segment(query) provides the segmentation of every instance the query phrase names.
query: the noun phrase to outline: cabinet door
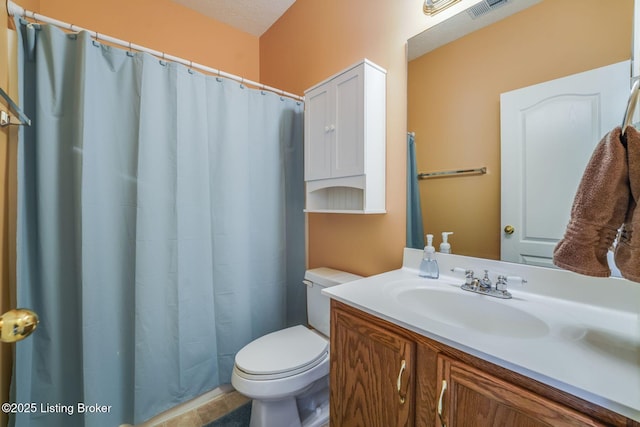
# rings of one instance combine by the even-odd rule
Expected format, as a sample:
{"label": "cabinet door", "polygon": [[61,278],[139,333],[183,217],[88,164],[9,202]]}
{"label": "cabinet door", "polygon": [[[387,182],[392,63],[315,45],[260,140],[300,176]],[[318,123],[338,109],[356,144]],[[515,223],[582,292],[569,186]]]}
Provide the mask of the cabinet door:
{"label": "cabinet door", "polygon": [[436,414],[436,426],[459,427],[513,427],[567,427],[604,426],[571,409],[462,363],[440,356],[438,361],[441,381],[439,381],[442,419]]}
{"label": "cabinet door", "polygon": [[364,174],[364,104],[365,100],[364,89],[364,65],[361,65],[335,78],[335,126],[333,146],[332,177],[343,177],[360,175]]}
{"label": "cabinet door", "polygon": [[330,427],[376,427],[413,426],[414,386],[413,369],[415,349],[415,343],[386,329],[379,327],[340,310],[332,309],[331,326],[331,358],[330,381],[331,385],[330,404]]}
{"label": "cabinet door", "polygon": [[305,117],[305,181],[330,178],[332,173],[332,149],[333,133],[332,126],[335,127],[333,116],[334,112],[333,103],[333,94],[332,85],[328,83],[317,88],[307,94]]}
{"label": "cabinet door", "polygon": [[416,386],[415,409],[415,427],[433,427],[438,426],[436,419],[437,406],[440,389],[439,378],[440,378],[439,363],[439,351],[423,342],[417,342],[416,370]]}

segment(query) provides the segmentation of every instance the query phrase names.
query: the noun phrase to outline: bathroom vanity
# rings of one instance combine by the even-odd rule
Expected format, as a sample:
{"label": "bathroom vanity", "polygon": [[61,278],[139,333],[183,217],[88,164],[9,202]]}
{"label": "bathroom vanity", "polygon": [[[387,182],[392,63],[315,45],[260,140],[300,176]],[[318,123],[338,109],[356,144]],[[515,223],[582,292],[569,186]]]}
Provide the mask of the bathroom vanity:
{"label": "bathroom vanity", "polygon": [[[350,426],[526,426],[640,426],[640,321],[637,316],[640,303],[640,285],[620,279],[593,279],[562,271],[451,255],[437,254],[442,278],[435,280],[417,278],[421,251],[405,249],[403,268],[323,291],[332,298],[331,331],[331,427]],[[513,299],[501,300],[460,290],[465,279],[450,272],[455,267],[481,272],[486,268],[492,278],[501,275],[526,277],[527,284],[510,286]]]}

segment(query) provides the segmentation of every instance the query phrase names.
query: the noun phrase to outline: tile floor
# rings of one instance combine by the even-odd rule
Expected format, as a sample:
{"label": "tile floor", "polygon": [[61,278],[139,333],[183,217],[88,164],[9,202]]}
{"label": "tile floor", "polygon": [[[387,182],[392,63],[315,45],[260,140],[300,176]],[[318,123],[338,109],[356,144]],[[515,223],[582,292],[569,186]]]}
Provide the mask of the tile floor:
{"label": "tile floor", "polygon": [[220,418],[249,401],[249,399],[234,390],[232,392],[224,394],[219,397],[188,412],[153,426],[154,427],[202,427]]}
{"label": "tile floor", "polygon": [[[218,420],[246,403],[250,400],[236,391],[223,394],[223,395],[187,412],[165,421],[151,425],[150,427],[203,427],[210,426],[214,421]],[[328,423],[322,427],[330,427]],[[239,424],[235,421],[234,427]]]}

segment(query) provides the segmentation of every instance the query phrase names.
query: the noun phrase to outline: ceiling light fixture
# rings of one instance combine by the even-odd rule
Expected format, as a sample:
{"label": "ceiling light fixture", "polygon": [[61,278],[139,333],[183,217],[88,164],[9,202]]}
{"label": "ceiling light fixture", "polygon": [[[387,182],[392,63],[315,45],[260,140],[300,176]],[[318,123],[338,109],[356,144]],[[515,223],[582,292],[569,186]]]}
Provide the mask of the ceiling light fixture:
{"label": "ceiling light fixture", "polygon": [[462,0],[425,0],[423,10],[426,15],[432,16],[457,3]]}

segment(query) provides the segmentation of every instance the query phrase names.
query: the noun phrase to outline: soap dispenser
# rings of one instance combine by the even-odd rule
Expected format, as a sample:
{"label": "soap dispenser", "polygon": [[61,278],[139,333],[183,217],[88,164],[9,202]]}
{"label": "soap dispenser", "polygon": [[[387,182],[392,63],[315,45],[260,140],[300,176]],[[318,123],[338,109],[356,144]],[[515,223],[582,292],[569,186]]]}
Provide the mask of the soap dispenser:
{"label": "soap dispenser", "polygon": [[435,279],[439,278],[439,270],[437,262],[435,258],[435,249],[433,246],[433,234],[426,234],[427,244],[424,249],[423,258],[421,262],[419,276],[427,278]]}
{"label": "soap dispenser", "polygon": [[448,236],[455,233],[451,232],[442,232],[442,242],[440,245],[440,252],[443,253],[447,253],[447,254],[451,253],[451,246],[448,242]]}

